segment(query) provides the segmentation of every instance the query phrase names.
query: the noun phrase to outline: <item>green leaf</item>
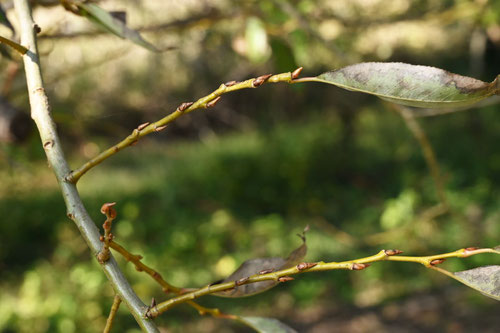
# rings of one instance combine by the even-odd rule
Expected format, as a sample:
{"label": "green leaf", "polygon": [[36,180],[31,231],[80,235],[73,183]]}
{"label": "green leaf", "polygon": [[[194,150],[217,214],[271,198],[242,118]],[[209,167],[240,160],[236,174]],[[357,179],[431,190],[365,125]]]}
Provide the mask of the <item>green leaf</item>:
{"label": "green leaf", "polygon": [[[240,280],[253,275],[258,274],[263,271],[276,271],[292,267],[301,262],[307,253],[307,247],[305,237],[308,228],[307,226],[302,235],[299,235],[304,242],[285,259],[280,257],[266,258],[262,258],[250,259],[242,263],[239,268],[228,277],[222,281],[219,281],[222,283]],[[271,280],[240,285],[230,290],[214,293],[215,296],[236,298],[249,296],[261,293],[276,286],[279,282]]]}
{"label": "green leaf", "polygon": [[466,106],[477,102],[494,94],[499,94],[500,88],[499,77],[490,84],[476,79],[451,73],[438,68],[400,63],[380,63],[374,62],[356,64],[334,71],[326,72],[312,79],[307,78],[303,81],[313,81],[331,84],[349,90],[371,94],[388,101],[404,105],[429,108],[449,108]]}
{"label": "green leaf", "polygon": [[269,57],[271,53],[270,47],[268,43],[267,33],[265,29],[264,24],[261,20],[255,17],[251,17],[247,19],[245,32],[246,50],[247,57],[254,63],[262,63],[266,61]]}
{"label": "green leaf", "polygon": [[472,269],[464,271],[458,272],[453,273],[456,279],[466,285],[483,293],[484,295],[500,301],[500,265],[493,265],[491,266],[485,266]]}
{"label": "green leaf", "polygon": [[258,332],[265,333],[296,333],[297,331],[284,324],[278,320],[273,318],[257,317],[238,317],[238,320],[254,329]]}
{"label": "green leaf", "polygon": [[79,9],[81,15],[86,17],[94,23],[105,30],[122,38],[127,39],[151,51],[160,52],[154,45],[147,41],[135,30],[128,28],[126,24],[106,11],[94,4],[90,3],[86,4],[80,3],[74,3]]}

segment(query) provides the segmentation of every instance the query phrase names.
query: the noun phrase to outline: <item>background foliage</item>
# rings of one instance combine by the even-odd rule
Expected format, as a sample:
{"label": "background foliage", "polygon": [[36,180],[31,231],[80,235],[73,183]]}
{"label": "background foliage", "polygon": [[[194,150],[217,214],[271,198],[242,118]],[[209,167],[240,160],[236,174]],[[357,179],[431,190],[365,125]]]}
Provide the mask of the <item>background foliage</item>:
{"label": "background foliage", "polygon": [[[104,220],[98,209],[103,202],[116,201],[119,214],[113,228],[118,240],[178,286],[202,286],[228,275],[245,259],[260,256],[284,256],[301,243],[295,234],[309,224],[307,260],[340,260],[369,255],[383,248],[397,248],[414,255],[432,254],[468,246],[496,246],[500,232],[500,166],[498,105],[489,105],[443,116],[419,119],[433,146],[444,175],[451,212],[431,219],[421,213],[438,203],[434,185],[418,144],[400,116],[377,99],[325,86],[312,84],[274,86],[226,95],[210,112],[199,111],[182,117],[167,130],[114,157],[86,175],[78,185],[94,220]],[[127,9],[128,26],[139,29],[148,40],[160,47],[174,46],[176,50],[155,54],[99,31],[83,19],[56,7],[37,7],[34,18],[42,28],[40,47],[51,104],[71,162],[75,166],[122,138],[142,122],[156,120],[184,101],[191,101],[215,89],[222,82],[305,67],[306,76],[360,61],[397,61],[432,65],[490,82],[500,71],[500,7],[496,1],[392,1],[389,7],[385,1],[152,1],[100,1],[100,6],[109,10]],[[112,301],[112,291],[73,224],[68,222],[55,180],[47,166],[36,134],[22,145],[3,145],[0,157],[0,331],[5,332],[92,332],[102,329]],[[241,299],[202,298],[202,304],[237,314],[275,316],[300,331],[329,332],[334,325],[341,331],[495,331],[499,304],[415,264],[378,263],[363,272],[331,272],[308,274],[259,296]],[[181,305],[157,320],[171,331],[230,332],[244,330],[232,322],[198,316],[191,308]],[[22,75],[7,76],[15,64],[2,57],[0,79],[11,84],[6,94],[13,103],[26,108],[27,100]],[[122,261],[136,291],[143,299],[162,298],[160,288]],[[491,263],[493,254],[446,262],[455,271]],[[137,331],[133,318],[122,308],[118,314],[116,331]],[[15,23],[13,11],[7,11],[10,20]]]}

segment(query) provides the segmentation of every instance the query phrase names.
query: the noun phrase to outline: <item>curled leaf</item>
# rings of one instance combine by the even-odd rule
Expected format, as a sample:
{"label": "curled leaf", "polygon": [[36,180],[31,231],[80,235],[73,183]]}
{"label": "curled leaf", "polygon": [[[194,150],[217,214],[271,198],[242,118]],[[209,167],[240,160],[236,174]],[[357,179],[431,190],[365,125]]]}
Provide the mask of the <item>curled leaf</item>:
{"label": "curled leaf", "polygon": [[457,272],[453,273],[455,279],[470,287],[479,291],[484,294],[484,295],[500,301],[500,265],[492,265],[490,266],[484,266],[464,271]]}
{"label": "curled leaf", "polygon": [[296,333],[297,331],[284,324],[280,321],[276,319],[272,318],[258,317],[242,317],[238,316],[237,319],[244,324],[252,328],[258,332],[263,333]]}
{"label": "curled leaf", "polygon": [[495,94],[499,94],[500,84],[498,77],[493,82],[488,83],[472,78],[451,73],[438,68],[400,63],[382,63],[372,62],[352,65],[338,70],[324,73],[314,78],[303,80],[328,83],[345,89],[374,95],[382,99],[399,104],[418,107],[432,108],[453,107],[461,107],[473,104],[485,98]]}
{"label": "curled leaf", "polygon": [[144,39],[137,30],[130,29],[122,19],[116,17],[116,14],[108,12],[96,5],[91,3],[83,4],[85,3],[75,3],[75,4],[79,10],[79,14],[87,18],[94,23],[105,30],[117,36],[131,41],[153,52],[159,52],[161,51],[152,44]]}
{"label": "curled leaf", "polygon": [[239,281],[243,281],[250,276],[284,269],[292,267],[301,262],[307,253],[307,246],[305,242],[305,236],[301,235],[303,242],[298,248],[291,252],[289,256],[285,259],[279,257],[250,259],[242,263],[238,269],[220,283],[235,281],[237,282],[235,288],[230,290],[214,293],[214,295],[224,297],[245,297],[261,293],[277,285],[280,282],[271,280],[247,284],[238,283]]}

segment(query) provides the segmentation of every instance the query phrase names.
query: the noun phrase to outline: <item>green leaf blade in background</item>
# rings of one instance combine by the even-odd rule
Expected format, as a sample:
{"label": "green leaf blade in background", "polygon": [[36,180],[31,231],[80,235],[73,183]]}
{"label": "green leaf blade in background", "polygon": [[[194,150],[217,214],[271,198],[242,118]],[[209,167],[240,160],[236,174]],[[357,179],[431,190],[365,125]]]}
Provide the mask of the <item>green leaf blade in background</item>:
{"label": "green leaf blade in background", "polygon": [[238,316],[238,320],[250,327],[261,333],[297,333],[297,331],[284,324],[280,321],[276,319],[272,318],[258,317],[244,317]]}
{"label": "green leaf blade in background", "polygon": [[455,279],[487,296],[499,301],[500,301],[500,265],[492,265],[490,266],[484,266],[464,271],[457,272],[453,273]]}
{"label": "green leaf blade in background", "polygon": [[108,12],[96,5],[91,3],[87,4],[79,3],[75,5],[80,9],[80,15],[88,18],[90,21],[107,31],[121,38],[130,40],[136,44],[154,52],[161,52],[158,48],[146,40],[137,31],[127,27],[125,23],[114,17]]}
{"label": "green leaf blade in background", "polygon": [[384,63],[370,62],[348,66],[335,71],[326,72],[310,80],[334,85],[344,89],[371,94],[388,101],[409,106],[429,108],[448,108],[468,106],[488,97],[499,93],[498,78],[490,84],[476,79],[451,73],[444,70],[432,67],[399,63]]}

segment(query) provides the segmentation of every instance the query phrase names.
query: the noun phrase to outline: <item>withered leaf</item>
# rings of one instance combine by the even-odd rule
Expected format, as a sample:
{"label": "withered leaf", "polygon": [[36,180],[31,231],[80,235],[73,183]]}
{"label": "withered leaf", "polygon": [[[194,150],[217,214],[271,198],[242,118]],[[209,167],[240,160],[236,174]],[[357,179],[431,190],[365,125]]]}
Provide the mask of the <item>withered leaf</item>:
{"label": "withered leaf", "polygon": [[470,287],[479,291],[484,295],[500,301],[500,265],[492,265],[490,266],[484,266],[468,270],[453,273],[455,279]]}
{"label": "withered leaf", "polygon": [[399,104],[417,107],[432,108],[446,108],[461,107],[473,104],[485,98],[495,94],[499,94],[500,86],[498,75],[494,82],[488,83],[472,78],[451,73],[438,68],[400,63],[390,63],[370,62],[352,65],[337,70],[324,73],[308,81],[313,81],[331,84],[349,90],[375,95],[382,99]]}
{"label": "withered leaf", "polygon": [[[250,259],[242,263],[238,269],[220,283],[223,283],[233,281],[240,281],[243,279],[253,275],[259,274],[259,272],[270,270],[275,271],[293,267],[302,261],[307,252],[307,246],[305,240],[305,236],[301,236],[303,243],[289,255],[286,259],[279,257]],[[277,281],[270,280],[253,283],[240,285],[230,290],[214,293],[213,295],[224,297],[244,297],[254,295],[265,291],[275,286],[280,282]]]}

